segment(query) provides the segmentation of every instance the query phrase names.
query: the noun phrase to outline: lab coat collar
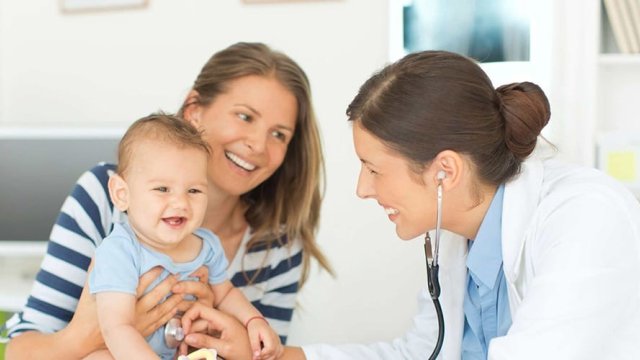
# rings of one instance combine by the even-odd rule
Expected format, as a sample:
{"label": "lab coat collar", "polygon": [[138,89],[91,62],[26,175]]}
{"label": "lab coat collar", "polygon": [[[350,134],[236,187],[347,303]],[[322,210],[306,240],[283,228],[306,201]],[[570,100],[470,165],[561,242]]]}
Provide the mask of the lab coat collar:
{"label": "lab coat collar", "polygon": [[[520,271],[521,256],[524,248],[524,239],[525,229],[530,225],[541,195],[543,174],[543,163],[537,160],[531,160],[523,164],[521,173],[517,178],[506,184],[503,197],[502,218],[502,242],[503,270],[508,283],[509,303],[512,316],[520,301],[514,286]],[[443,232],[447,239],[441,241],[441,248],[440,253],[443,259],[440,263],[441,276],[440,283],[442,288],[441,297],[442,307],[446,327],[441,359],[460,359],[464,322],[463,302],[465,293],[465,286],[458,285],[465,283],[467,274],[466,261],[468,250],[467,243],[463,237],[449,232]]]}
{"label": "lab coat collar", "polygon": [[[542,188],[543,176],[543,165],[541,161],[537,160],[530,160],[522,164],[522,171],[516,178],[506,184],[503,203],[502,225],[502,239],[503,269],[508,282],[513,284],[518,277],[524,248],[525,232],[532,222],[535,211],[540,200]],[[509,209],[509,211],[504,211],[504,209]]]}

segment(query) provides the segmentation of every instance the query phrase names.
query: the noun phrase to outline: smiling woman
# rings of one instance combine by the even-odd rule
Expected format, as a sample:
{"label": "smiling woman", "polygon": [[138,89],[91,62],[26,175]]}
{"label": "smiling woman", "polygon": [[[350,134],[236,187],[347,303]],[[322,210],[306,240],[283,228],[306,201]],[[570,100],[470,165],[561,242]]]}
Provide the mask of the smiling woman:
{"label": "smiling woman", "polygon": [[[316,233],[320,212],[323,159],[317,126],[310,96],[310,86],[306,74],[291,58],[260,43],[237,43],[213,55],[203,67],[178,114],[201,131],[212,152],[207,170],[208,194],[203,226],[218,236],[229,265],[227,273],[234,286],[240,289],[269,322],[282,341],[286,341],[297,293],[307,277],[311,259],[315,258],[325,269],[330,267],[316,244]],[[28,356],[39,358],[81,358],[105,345],[97,324],[94,299],[83,290],[89,265],[96,248],[117,222],[126,221],[126,215],[115,208],[108,195],[107,184],[116,167],[111,164],[101,164],[82,175],[64,205],[51,234],[48,251],[25,309],[9,321],[11,341],[7,350],[13,360]],[[211,289],[197,281],[186,281],[175,285],[168,279],[136,301],[136,312],[141,314],[135,327],[149,334],[165,324],[168,314],[178,310],[173,302],[156,303],[170,292],[193,295],[203,302],[212,301]],[[140,278],[148,282],[158,274],[151,271]],[[243,349],[247,359],[251,350],[247,347]],[[62,341],[69,335],[74,341]],[[231,359],[228,354],[220,353],[223,357]]]}
{"label": "smiling woman", "polygon": [[252,75],[230,81],[228,85],[229,90],[220,94],[212,105],[207,107],[197,106],[198,93],[194,90],[187,96],[187,102],[194,104],[184,109],[184,117],[188,119],[203,131],[203,137],[211,145],[212,155],[209,161],[209,173],[229,173],[228,177],[212,177],[212,184],[231,194],[240,195],[257,186],[271,176],[282,163],[296,127],[297,104],[296,99],[276,78]]}
{"label": "smiling woman", "polygon": [[435,218],[435,213],[432,205],[435,201],[431,202],[424,200],[432,197],[435,192],[435,187],[414,172],[400,153],[389,150],[387,146],[380,142],[357,121],[353,127],[353,138],[357,154],[363,164],[358,178],[357,195],[364,199],[375,199],[384,209],[388,217],[396,226],[396,233],[401,239],[410,240],[427,231],[424,220]]}

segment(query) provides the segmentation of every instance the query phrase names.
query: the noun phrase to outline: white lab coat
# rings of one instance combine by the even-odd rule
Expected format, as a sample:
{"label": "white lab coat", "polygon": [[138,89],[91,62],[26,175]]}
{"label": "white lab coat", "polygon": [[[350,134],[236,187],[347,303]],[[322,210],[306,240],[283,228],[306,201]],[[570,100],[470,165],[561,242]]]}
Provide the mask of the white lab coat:
{"label": "white lab coat", "polygon": [[[565,165],[552,160],[540,161],[534,160],[523,164],[523,172],[505,187],[502,221],[502,241],[503,263],[513,324],[506,335],[491,340],[488,359],[640,359],[640,206],[637,200],[621,185],[595,170]],[[333,360],[352,359],[372,360],[379,359],[427,359],[433,349],[437,335],[437,321],[432,303],[425,288],[419,296],[420,307],[411,329],[402,337],[390,342],[365,345],[314,345],[302,347],[308,360],[329,359]],[[440,262],[441,303],[446,326],[444,343],[439,359],[460,359],[464,319],[463,308],[466,273],[466,240],[453,235],[441,241]]]}

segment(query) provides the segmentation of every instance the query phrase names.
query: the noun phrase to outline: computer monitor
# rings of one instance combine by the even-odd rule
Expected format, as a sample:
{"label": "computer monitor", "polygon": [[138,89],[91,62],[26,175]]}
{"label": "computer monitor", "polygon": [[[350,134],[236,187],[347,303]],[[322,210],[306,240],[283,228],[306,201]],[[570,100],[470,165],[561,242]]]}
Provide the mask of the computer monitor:
{"label": "computer monitor", "polygon": [[82,173],[101,161],[115,162],[118,142],[125,130],[119,129],[0,129],[0,241],[29,241],[48,240],[52,227],[56,220],[63,202]]}

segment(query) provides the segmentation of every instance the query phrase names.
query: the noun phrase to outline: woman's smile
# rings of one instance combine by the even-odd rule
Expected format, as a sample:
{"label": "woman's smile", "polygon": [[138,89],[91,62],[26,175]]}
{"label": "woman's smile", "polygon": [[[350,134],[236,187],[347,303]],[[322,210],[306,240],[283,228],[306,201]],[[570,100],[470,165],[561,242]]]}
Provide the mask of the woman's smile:
{"label": "woman's smile", "polygon": [[229,160],[235,165],[245,171],[250,172],[254,171],[257,167],[257,166],[246,161],[239,156],[231,152],[227,151],[225,151],[225,157]]}

